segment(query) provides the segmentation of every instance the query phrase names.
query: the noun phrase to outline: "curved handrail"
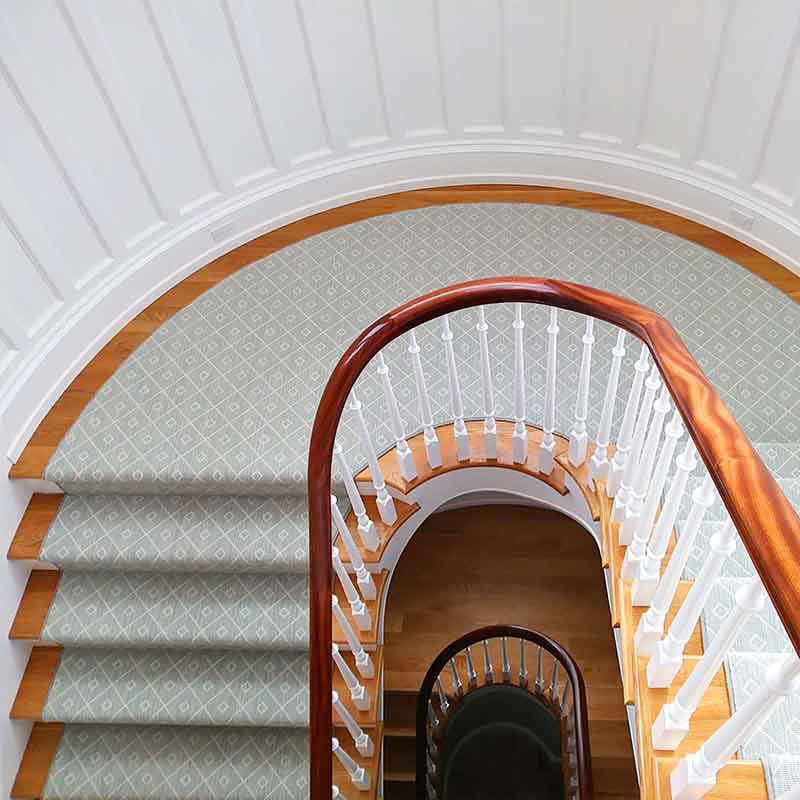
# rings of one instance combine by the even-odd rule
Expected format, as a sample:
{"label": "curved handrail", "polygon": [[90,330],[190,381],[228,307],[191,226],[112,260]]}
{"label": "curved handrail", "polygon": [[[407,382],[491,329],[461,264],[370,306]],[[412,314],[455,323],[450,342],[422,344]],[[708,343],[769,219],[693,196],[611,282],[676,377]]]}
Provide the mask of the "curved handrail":
{"label": "curved handrail", "polygon": [[332,633],[331,511],[329,499],[334,441],[342,411],[356,379],[374,356],[391,341],[420,324],[445,314],[478,305],[506,302],[546,304],[600,318],[630,332],[646,344],[758,572],[796,650],[800,653],[800,583],[796,579],[796,564],[800,563],[800,519],[669,321],[636,302],[607,292],[563,281],[534,277],[501,277],[471,281],[437,290],[407,303],[381,317],[358,336],[336,365],[320,400],[311,435],[308,468],[310,555],[310,645],[311,671],[310,702],[310,749],[317,761],[311,775],[311,800],[323,800],[330,792],[332,769],[328,755],[332,727],[330,642]]}
{"label": "curved handrail", "polygon": [[425,736],[428,701],[432,694],[436,679],[444,670],[450,659],[471,645],[485,640],[503,637],[527,640],[541,647],[560,663],[571,683],[576,724],[574,729],[578,779],[581,791],[580,800],[591,800],[593,792],[587,705],[583,676],[573,658],[560,644],[543,633],[515,625],[491,625],[474,630],[449,643],[433,661],[421,684],[416,714],[417,750],[416,759],[417,792],[422,798],[425,786],[427,741]]}

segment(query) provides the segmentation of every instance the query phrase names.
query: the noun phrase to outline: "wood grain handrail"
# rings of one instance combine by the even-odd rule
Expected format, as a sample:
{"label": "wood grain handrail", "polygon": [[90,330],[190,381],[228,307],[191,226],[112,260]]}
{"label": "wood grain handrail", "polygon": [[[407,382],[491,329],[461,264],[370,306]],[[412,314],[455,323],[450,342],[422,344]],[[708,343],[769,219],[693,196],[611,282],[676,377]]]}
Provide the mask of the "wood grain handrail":
{"label": "wood grain handrail", "polygon": [[308,464],[310,557],[311,712],[310,716],[311,800],[327,800],[331,785],[330,735],[332,730],[330,645],[333,581],[330,560],[331,537],[330,493],[333,446],[342,411],[356,379],[374,356],[391,341],[414,327],[444,314],[479,305],[506,302],[521,302],[548,305],[593,316],[625,329],[646,344],[758,572],[795,649],[800,653],[800,582],[797,578],[800,561],[800,519],[705,375],[668,320],[636,302],[608,292],[563,281],[534,277],[502,277],[471,281],[439,289],[407,303],[379,318],[356,338],[336,365],[320,400],[311,435]]}
{"label": "wood grain handrail", "polygon": [[514,625],[492,625],[479,628],[463,635],[446,646],[435,658],[424,678],[419,692],[416,717],[416,784],[418,797],[426,798],[425,787],[427,739],[425,735],[427,720],[427,707],[437,678],[445,669],[450,659],[470,646],[483,641],[503,637],[532,642],[545,650],[560,663],[571,684],[576,725],[574,731],[578,781],[580,800],[592,800],[594,795],[592,777],[588,715],[585,686],[582,674],[572,656],[557,642],[541,632]]}

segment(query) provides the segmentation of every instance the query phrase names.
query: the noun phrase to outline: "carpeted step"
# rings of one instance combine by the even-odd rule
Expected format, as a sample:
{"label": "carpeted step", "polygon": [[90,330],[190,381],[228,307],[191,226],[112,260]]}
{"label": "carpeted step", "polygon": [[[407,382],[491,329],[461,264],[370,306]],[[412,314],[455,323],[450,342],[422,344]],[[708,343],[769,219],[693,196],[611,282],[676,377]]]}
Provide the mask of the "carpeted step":
{"label": "carpeted step", "polygon": [[767,467],[776,477],[789,478],[800,478],[800,447],[797,443],[775,442],[754,442],[753,445]]}
{"label": "carpeted step", "polygon": [[308,647],[308,580],[306,575],[220,574],[214,573],[180,574],[119,572],[65,572],[61,578],[41,635],[42,640],[67,646],[98,647],[245,649],[302,649]]}
{"label": "carpeted step", "polygon": [[[765,755],[776,756],[800,756],[800,696],[790,695],[777,706],[770,716],[743,744],[739,751],[740,757],[746,759],[757,759]],[[725,665],[731,704],[734,711],[743,705],[751,695],[764,685],[765,672],[768,668],[786,656],[776,653],[730,653],[726,660]]]}
{"label": "carpeted step", "polygon": [[303,727],[308,724],[308,655],[302,652],[198,651],[66,648],[63,652],[41,716],[44,721],[107,724],[273,726]]}
{"label": "carpeted step", "polygon": [[800,784],[800,756],[791,756],[769,755],[762,758],[764,768],[766,776],[770,800],[779,800],[787,792]]}
{"label": "carpeted step", "polygon": [[307,800],[309,789],[308,731],[300,729],[143,726],[133,725],[68,725],[65,729],[43,793],[44,800],[186,800],[200,798],[226,798],[230,800],[254,800],[259,797],[274,800]]}
{"label": "carpeted step", "polygon": [[[740,631],[731,649],[743,653],[773,653],[790,652],[792,648],[790,641],[776,612],[768,597],[766,607],[760,613],[751,615]],[[703,640],[706,646],[713,640],[734,609],[736,591],[744,584],[741,580],[733,578],[722,578],[715,582],[703,611],[702,618]]]}
{"label": "carpeted step", "polygon": [[188,496],[66,495],[43,543],[40,558],[68,570],[110,570],[183,572],[302,573],[308,571],[308,525],[307,498],[303,496],[256,497],[250,496]]}

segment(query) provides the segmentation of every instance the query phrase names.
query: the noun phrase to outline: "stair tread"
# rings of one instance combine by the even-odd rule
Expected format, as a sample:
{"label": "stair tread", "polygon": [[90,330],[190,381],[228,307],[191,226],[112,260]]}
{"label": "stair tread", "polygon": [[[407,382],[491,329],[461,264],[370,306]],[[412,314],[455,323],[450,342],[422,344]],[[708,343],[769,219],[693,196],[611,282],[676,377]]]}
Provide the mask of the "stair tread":
{"label": "stair tread", "polygon": [[308,525],[307,496],[214,496],[200,497],[169,495],[67,495],[53,521],[41,548],[39,558],[64,568],[77,570],[178,571],[301,573],[308,572]]}
{"label": "stair tread", "polygon": [[[276,800],[307,800],[309,776],[308,731],[293,728],[145,726],[135,725],[66,725],[41,795],[49,800],[86,800],[90,798],[109,800],[184,800],[201,797],[251,798],[268,795]],[[18,791],[14,797],[32,796]]]}
{"label": "stair tread", "polygon": [[304,649],[308,647],[308,584],[306,575],[220,574],[214,573],[178,574],[118,572],[63,572],[40,637],[43,641],[67,645],[89,647],[155,647],[270,649]]}
{"label": "stair tread", "polygon": [[306,726],[308,721],[308,655],[303,652],[204,651],[68,648],[63,651],[41,715],[41,720],[74,723],[171,725]]}

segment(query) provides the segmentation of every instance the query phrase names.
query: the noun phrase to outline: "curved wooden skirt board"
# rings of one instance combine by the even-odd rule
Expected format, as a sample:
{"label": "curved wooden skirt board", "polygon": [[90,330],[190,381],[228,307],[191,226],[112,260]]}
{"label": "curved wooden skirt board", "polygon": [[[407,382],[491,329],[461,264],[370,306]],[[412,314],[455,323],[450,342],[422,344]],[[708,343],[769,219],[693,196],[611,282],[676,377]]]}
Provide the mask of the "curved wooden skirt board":
{"label": "curved wooden skirt board", "polygon": [[41,422],[10,472],[12,478],[43,478],[46,465],[65,434],[94,395],[131,352],[165,321],[188,305],[205,291],[240,269],[289,245],[327,230],[383,214],[435,205],[476,202],[508,202],[559,205],[622,217],[684,238],[728,258],[766,281],[800,303],[800,276],[750,247],[720,232],[670,213],[626,200],[576,190],[508,185],[476,185],[417,190],[368,199],[316,214],[263,235],[233,250],[202,268],[168,291],[122,328],[79,373]]}

